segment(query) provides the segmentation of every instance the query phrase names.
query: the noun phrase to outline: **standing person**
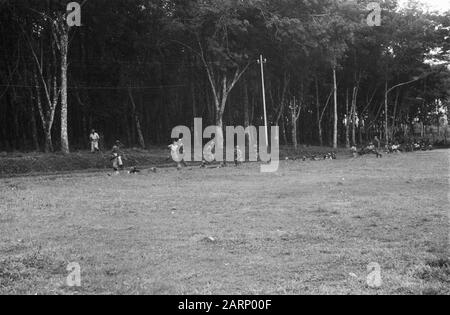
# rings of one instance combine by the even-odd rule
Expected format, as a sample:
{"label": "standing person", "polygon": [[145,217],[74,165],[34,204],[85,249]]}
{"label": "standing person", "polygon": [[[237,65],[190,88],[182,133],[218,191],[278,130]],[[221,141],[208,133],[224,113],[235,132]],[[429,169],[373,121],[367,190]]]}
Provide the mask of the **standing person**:
{"label": "standing person", "polygon": [[99,152],[100,151],[99,147],[99,143],[100,137],[98,133],[93,129],[91,132],[90,137],[89,135],[91,146],[91,153]]}
{"label": "standing person", "polygon": [[111,160],[113,164],[113,169],[116,174],[119,174],[119,171],[124,169],[123,160],[123,153],[120,148],[121,147],[121,143],[120,141],[116,141],[115,144],[112,149],[112,156]]}
{"label": "standing person", "polygon": [[370,154],[375,154],[377,158],[382,158],[383,156],[376,148],[374,144],[372,143],[370,143],[368,147],[366,149],[367,153]]}

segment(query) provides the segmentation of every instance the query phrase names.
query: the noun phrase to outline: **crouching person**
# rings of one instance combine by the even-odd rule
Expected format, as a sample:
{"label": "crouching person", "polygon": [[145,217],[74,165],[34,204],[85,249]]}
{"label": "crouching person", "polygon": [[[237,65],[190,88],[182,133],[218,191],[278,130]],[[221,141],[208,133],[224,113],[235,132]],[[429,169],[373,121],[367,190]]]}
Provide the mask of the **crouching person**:
{"label": "crouching person", "polygon": [[182,139],[181,139],[177,141],[174,140],[172,144],[167,147],[170,149],[171,154],[171,158],[177,163],[177,169],[180,170],[184,167],[187,167],[187,165],[183,158],[184,152],[184,145]]}
{"label": "crouching person", "polygon": [[401,146],[397,143],[393,145],[392,144],[391,149],[392,153],[400,153],[400,150]]}
{"label": "crouching person", "polygon": [[209,165],[215,161],[215,148],[216,144],[215,143],[215,139],[211,141],[210,141],[205,148],[204,152],[203,153],[203,159],[202,163],[201,168],[205,168]]}

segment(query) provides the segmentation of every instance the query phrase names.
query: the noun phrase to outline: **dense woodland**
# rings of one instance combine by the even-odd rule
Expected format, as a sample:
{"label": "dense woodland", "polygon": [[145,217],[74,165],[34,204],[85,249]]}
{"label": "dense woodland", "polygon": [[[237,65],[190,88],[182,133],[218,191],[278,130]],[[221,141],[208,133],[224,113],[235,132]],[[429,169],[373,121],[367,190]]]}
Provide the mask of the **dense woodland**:
{"label": "dense woodland", "polygon": [[269,125],[280,125],[280,142],[287,144],[314,144],[341,146],[363,143],[376,136],[389,140],[410,134],[412,123],[439,124],[449,104],[450,86],[450,14],[429,13],[412,1],[407,8],[399,9],[395,0],[380,1],[382,22],[381,26],[370,27],[366,21],[369,1],[301,0],[80,0],[82,27],[68,27],[65,18],[67,1],[39,0],[0,0],[0,151],[68,151],[88,148],[89,131],[94,128],[99,132],[107,148],[118,138],[127,146],[140,147],[169,143],[172,128],[177,125],[193,126],[193,117],[203,117],[204,124],[264,126],[260,67],[257,62],[261,53],[266,59],[265,78]]}

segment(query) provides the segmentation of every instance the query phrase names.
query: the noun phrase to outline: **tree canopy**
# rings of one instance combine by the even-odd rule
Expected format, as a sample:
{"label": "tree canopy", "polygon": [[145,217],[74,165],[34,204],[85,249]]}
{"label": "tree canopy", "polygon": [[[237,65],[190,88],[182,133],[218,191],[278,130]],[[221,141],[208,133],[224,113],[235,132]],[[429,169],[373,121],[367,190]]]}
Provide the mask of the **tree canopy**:
{"label": "tree canopy", "polygon": [[[66,2],[53,0],[6,0],[0,2],[0,151],[64,149],[66,139],[73,150],[86,148],[90,129],[98,130],[107,146],[118,139],[130,146],[168,143],[173,126],[179,125],[192,126],[195,117],[200,117],[210,124],[225,125],[264,125],[260,71],[256,62],[261,54],[267,59],[265,80],[270,125],[280,125],[281,141],[286,143],[333,144],[333,125],[337,122],[337,139],[340,144],[362,143],[376,136],[392,139],[397,135],[406,135],[414,122],[435,123],[448,111],[450,92],[450,13],[440,14],[426,11],[414,0],[405,8],[400,8],[395,0],[381,0],[381,26],[371,27],[366,23],[369,1],[313,0],[114,0],[81,1],[82,27],[65,27]],[[64,48],[64,29],[68,34],[66,54]],[[333,109],[333,89],[337,103]],[[67,130],[68,138],[64,134],[64,123]],[[64,71],[65,55],[68,63]]]}

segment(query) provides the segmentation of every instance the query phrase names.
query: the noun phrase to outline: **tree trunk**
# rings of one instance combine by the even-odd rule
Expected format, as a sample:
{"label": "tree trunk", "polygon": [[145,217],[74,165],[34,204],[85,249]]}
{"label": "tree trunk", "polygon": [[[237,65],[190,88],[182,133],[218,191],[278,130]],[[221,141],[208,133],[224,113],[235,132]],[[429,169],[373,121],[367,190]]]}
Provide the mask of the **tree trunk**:
{"label": "tree trunk", "polygon": [[297,130],[297,125],[296,114],[294,110],[292,112],[292,138],[294,149],[297,150],[298,148]]}
{"label": "tree trunk", "polygon": [[127,141],[128,146],[132,146],[133,140],[132,132],[131,127],[129,122],[129,118],[127,117],[125,120],[125,129]]}
{"label": "tree trunk", "polygon": [[137,114],[135,114],[135,118],[136,128],[138,133],[138,137],[139,143],[142,149],[146,149],[144,137],[142,131],[140,122],[139,118]]}
{"label": "tree trunk", "polygon": [[242,70],[237,68],[232,79],[228,81],[227,75],[227,71],[222,71],[219,85],[216,85],[216,81],[214,75],[214,70],[207,61],[201,44],[199,41],[199,47],[201,51],[200,55],[209,81],[213,96],[215,104],[215,108],[216,116],[215,114],[216,125],[221,130],[218,132],[220,136],[218,140],[221,145],[223,142],[223,116],[226,106],[228,96],[243,75],[249,67],[250,63],[247,64]]}
{"label": "tree trunk", "polygon": [[291,101],[291,107],[290,105],[291,110],[292,130],[292,139],[293,145],[296,151],[298,148],[298,144],[297,123],[299,119],[301,112],[302,107],[301,109],[302,104],[300,103],[297,107],[297,103],[295,97],[292,103]]}
{"label": "tree trunk", "polygon": [[350,147],[350,128],[349,121],[350,123],[349,106],[349,93],[347,88],[346,95],[346,122],[345,126],[346,130],[346,148],[349,149]]}
{"label": "tree trunk", "polygon": [[323,144],[323,134],[322,125],[322,121],[319,121],[318,123],[318,127],[319,137],[320,145],[322,148]]}
{"label": "tree trunk", "polygon": [[397,127],[396,120],[397,112],[399,103],[400,93],[400,88],[397,92],[395,102],[394,110],[393,115],[392,130],[391,139],[393,139],[395,138],[396,128]]}
{"label": "tree trunk", "polygon": [[334,119],[333,138],[333,148],[336,149],[338,148],[338,92],[337,83],[336,70],[336,66],[334,66],[333,69],[333,76],[334,96]]}
{"label": "tree trunk", "polygon": [[81,99],[81,97],[79,91],[76,91],[75,96],[80,107],[81,111],[81,129],[83,137],[82,146],[80,147],[85,148],[86,148],[86,141],[84,141],[85,137],[89,134],[88,129],[88,125],[86,117],[86,108],[85,104]]}
{"label": "tree trunk", "polygon": [[[44,112],[40,92],[41,92],[38,83],[37,77],[35,74],[36,94],[36,99],[39,112],[44,132],[45,144],[44,149],[47,154],[54,151],[52,140],[52,130],[53,120],[55,109],[55,98],[51,102],[47,87],[45,86],[47,98],[48,103],[50,108],[47,112]],[[55,91],[55,84],[54,82],[54,93]],[[45,84],[45,81],[42,82]]]}
{"label": "tree trunk", "polygon": [[356,137],[357,119],[357,104],[358,88],[359,87],[355,86],[353,91],[352,104],[352,145],[356,146]]}
{"label": "tree trunk", "polygon": [[191,84],[191,88],[192,106],[192,113],[193,119],[197,118],[197,108],[196,99],[195,88],[195,84],[193,80],[192,80]]}
{"label": "tree trunk", "polygon": [[386,144],[389,143],[389,122],[388,103],[388,82],[386,79],[385,88],[385,138]]}
{"label": "tree trunk", "polygon": [[363,134],[362,134],[364,126],[363,128],[362,124],[360,124],[359,129],[359,144],[362,144],[363,142]]}
{"label": "tree trunk", "polygon": [[448,139],[448,128],[449,130],[448,124],[445,128],[444,135],[444,142],[446,146],[448,142],[447,137]]}
{"label": "tree trunk", "polygon": [[320,105],[320,101],[319,84],[317,76],[316,79],[316,98],[317,116],[318,135],[320,146],[323,146],[323,139],[321,123],[322,121]]}
{"label": "tree trunk", "polygon": [[[57,78],[55,73],[50,76],[51,70],[48,71],[47,81],[44,76],[43,65],[36,53],[36,52],[29,40],[28,41],[33,58],[35,62],[36,70],[33,74],[36,88],[36,96],[39,113],[44,131],[45,141],[45,152],[53,152],[52,138],[51,133],[54,120],[54,117],[60,94],[57,84]],[[54,41],[51,42],[51,47],[53,54],[53,68],[57,70],[56,61],[56,55],[54,49]],[[41,87],[45,93],[45,98],[47,105],[47,109],[44,109],[41,99]],[[48,61],[47,65],[50,69],[51,64]]]}
{"label": "tree trunk", "polygon": [[136,128],[138,139],[140,145],[142,149],[146,149],[144,137],[142,131],[140,121],[138,114],[136,110],[136,106],[133,95],[131,89],[128,90],[128,91],[132,108],[132,113],[134,121]]}
{"label": "tree trunk", "polygon": [[288,143],[286,132],[285,119],[284,114],[283,117],[282,116],[280,126],[281,131],[281,135],[283,140],[283,142],[286,146]]}
{"label": "tree trunk", "polygon": [[30,114],[31,128],[33,144],[36,152],[39,152],[40,150],[38,138],[37,127],[36,119],[35,114],[35,110],[33,100],[33,95],[31,90],[30,93]]}
{"label": "tree trunk", "polygon": [[65,26],[61,26],[60,43],[61,65],[61,151],[65,154],[70,153],[69,146],[68,132],[67,123],[67,118],[68,106],[67,102],[68,98],[67,85],[68,55],[69,36],[68,32],[68,28]]}
{"label": "tree trunk", "polygon": [[47,126],[46,126],[44,131],[45,135],[45,151],[46,153],[50,153],[54,151],[52,140],[51,129]]}
{"label": "tree trunk", "polygon": [[11,121],[13,122],[11,131],[12,133],[12,137],[14,141],[14,145],[13,146],[14,150],[20,150],[21,145],[20,144],[20,133],[19,116],[19,104],[17,100],[18,98],[16,91],[16,90],[13,86],[12,91],[12,96],[10,100],[11,109],[9,112],[12,117]]}
{"label": "tree trunk", "polygon": [[[250,126],[250,103],[248,89],[248,83],[246,78],[244,78],[243,80],[243,84],[244,104],[244,128],[246,128]],[[250,144],[254,142],[254,139],[252,139],[252,133],[249,133],[246,137],[246,142],[248,138],[248,144],[250,147]]]}
{"label": "tree trunk", "polygon": [[[226,164],[225,160],[223,160],[223,156],[221,157],[218,156],[219,152],[225,153],[223,149],[224,149],[224,144],[223,123],[223,112],[219,111],[216,114],[215,124],[217,128],[215,136],[216,143],[216,160],[219,161],[222,159],[222,165]],[[226,101],[227,100],[223,101],[226,102]]]}
{"label": "tree trunk", "polygon": [[246,78],[244,78],[243,83],[244,102],[244,124],[245,128],[249,127],[250,123],[249,104],[248,86]]}

